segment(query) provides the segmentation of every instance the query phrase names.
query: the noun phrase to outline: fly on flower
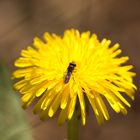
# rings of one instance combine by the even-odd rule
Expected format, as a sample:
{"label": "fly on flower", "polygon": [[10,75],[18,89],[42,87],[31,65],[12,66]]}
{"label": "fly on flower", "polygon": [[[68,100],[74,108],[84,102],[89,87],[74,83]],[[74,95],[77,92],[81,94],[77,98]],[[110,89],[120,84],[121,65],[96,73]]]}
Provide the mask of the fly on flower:
{"label": "fly on flower", "polygon": [[54,34],[45,33],[43,36],[46,42],[44,42],[40,39],[36,37],[33,42],[34,47],[28,46],[26,50],[21,50],[21,55],[15,62],[15,66],[19,68],[13,73],[13,78],[19,78],[19,81],[14,85],[15,89],[19,91],[22,95],[21,99],[23,103],[23,107],[26,108],[37,98],[38,100],[34,107],[34,113],[38,113],[43,120],[53,116],[57,110],[60,110],[60,114],[58,120],[60,124],[66,121],[71,119],[75,110],[76,103],[78,104],[81,111],[82,124],[85,125],[86,121],[86,108],[85,97],[87,98],[93,110],[99,124],[102,124],[105,120],[109,120],[109,114],[103,99],[102,98],[106,99],[108,103],[113,109],[115,112],[120,113],[127,114],[126,106],[131,107],[130,103],[122,96],[125,94],[133,100],[136,87],[133,83],[133,78],[136,74],[130,70],[134,67],[133,66],[124,64],[128,61],[128,56],[120,56],[121,50],[118,43],[111,46],[111,41],[106,39],[99,41],[96,35],[89,32],[84,32],[80,34],[78,30],[73,29],[65,31],[63,36],[59,36]]}
{"label": "fly on flower", "polygon": [[70,63],[69,64],[69,65],[67,69],[67,73],[65,77],[65,81],[64,79],[65,84],[69,82],[71,75],[73,71],[76,66],[77,65],[73,62],[72,62]]}

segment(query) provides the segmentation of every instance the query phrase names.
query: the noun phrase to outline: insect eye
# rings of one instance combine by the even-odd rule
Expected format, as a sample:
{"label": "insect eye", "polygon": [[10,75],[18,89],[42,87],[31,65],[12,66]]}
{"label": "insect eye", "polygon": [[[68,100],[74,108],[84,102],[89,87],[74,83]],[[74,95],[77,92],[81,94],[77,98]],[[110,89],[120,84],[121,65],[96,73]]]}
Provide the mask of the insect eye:
{"label": "insect eye", "polygon": [[77,65],[73,62],[72,62],[68,65],[75,67]]}

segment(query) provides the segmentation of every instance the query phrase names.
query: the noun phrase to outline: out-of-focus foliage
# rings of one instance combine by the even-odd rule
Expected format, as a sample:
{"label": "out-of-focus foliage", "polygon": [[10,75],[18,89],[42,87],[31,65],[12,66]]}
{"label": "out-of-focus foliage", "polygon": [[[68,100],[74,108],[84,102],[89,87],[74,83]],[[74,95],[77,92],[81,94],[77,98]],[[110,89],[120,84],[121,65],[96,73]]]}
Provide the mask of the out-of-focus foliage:
{"label": "out-of-focus foliage", "polygon": [[17,94],[15,94],[12,88],[11,79],[10,81],[10,76],[6,67],[2,66],[0,66],[0,140],[32,140],[32,136],[30,127],[28,123],[25,115],[24,112],[21,107],[18,99]]}

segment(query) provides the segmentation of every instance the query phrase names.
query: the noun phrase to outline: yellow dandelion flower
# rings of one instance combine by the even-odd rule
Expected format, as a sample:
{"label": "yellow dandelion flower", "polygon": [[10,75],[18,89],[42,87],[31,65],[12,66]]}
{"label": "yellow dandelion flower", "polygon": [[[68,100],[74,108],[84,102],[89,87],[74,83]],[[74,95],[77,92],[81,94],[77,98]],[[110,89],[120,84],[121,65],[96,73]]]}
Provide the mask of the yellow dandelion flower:
{"label": "yellow dandelion flower", "polygon": [[116,44],[109,48],[111,41],[104,39],[100,42],[95,34],[90,35],[90,32],[84,32],[80,34],[78,30],[71,29],[65,31],[63,36],[59,36],[54,34],[50,34],[46,32],[44,35],[44,42],[38,38],[34,38],[33,46],[28,46],[26,50],[21,50],[21,57],[15,61],[15,66],[20,68],[13,73],[13,78],[20,78],[20,80],[14,85],[15,89],[19,91],[22,95],[21,99],[23,103],[23,107],[26,108],[32,103],[34,99],[38,99],[34,107],[34,112],[39,114],[43,120],[54,115],[60,107],[60,114],[58,119],[59,123],[63,123],[66,120],[70,120],[72,117],[75,110],[76,103],[79,103],[81,114],[82,124],[85,125],[86,121],[86,109],[85,98],[86,96],[92,107],[98,122],[101,124],[106,120],[109,120],[109,114],[105,104],[103,98],[106,99],[115,112],[120,113],[127,114],[127,111],[125,105],[129,107],[131,106],[129,102],[124,98],[122,94],[127,94],[133,101],[134,97],[134,91],[136,87],[133,83],[133,76],[135,76],[135,73],[129,71],[134,67],[131,65],[123,65],[128,59],[128,57],[121,57],[117,56],[121,53],[121,49],[119,49],[119,44]]}

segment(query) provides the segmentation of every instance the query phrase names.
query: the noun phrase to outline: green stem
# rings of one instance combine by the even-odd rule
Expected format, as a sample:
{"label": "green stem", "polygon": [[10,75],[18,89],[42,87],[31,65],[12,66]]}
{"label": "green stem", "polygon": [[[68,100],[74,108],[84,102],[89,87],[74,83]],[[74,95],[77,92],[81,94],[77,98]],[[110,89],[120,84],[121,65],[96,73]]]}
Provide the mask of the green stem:
{"label": "green stem", "polygon": [[72,118],[68,123],[68,140],[78,140],[79,134],[78,135],[79,126],[78,113],[79,112],[75,110]]}

